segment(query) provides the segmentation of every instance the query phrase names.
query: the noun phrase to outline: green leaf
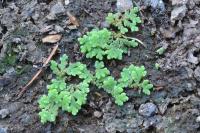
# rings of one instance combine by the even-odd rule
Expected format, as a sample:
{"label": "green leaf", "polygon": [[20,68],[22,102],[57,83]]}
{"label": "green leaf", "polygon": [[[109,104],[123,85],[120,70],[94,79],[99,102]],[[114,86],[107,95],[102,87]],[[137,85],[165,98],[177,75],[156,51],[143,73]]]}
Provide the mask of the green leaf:
{"label": "green leaf", "polygon": [[152,91],[150,91],[153,87],[153,85],[149,83],[149,80],[145,80],[141,83],[140,87],[142,88],[143,93],[148,94],[146,95],[150,95],[150,92]]}
{"label": "green leaf", "polygon": [[112,33],[108,30],[104,28],[105,29],[100,30],[94,29],[93,30],[89,32],[81,38],[78,39],[81,46],[80,49],[81,47],[81,52],[85,53],[87,58],[92,58],[94,57],[100,60],[102,60],[104,55],[105,55],[105,52],[104,52],[107,47],[108,47],[109,43]]}
{"label": "green leaf", "polygon": [[56,106],[52,106],[52,107],[47,110],[48,109],[42,109],[40,113],[39,111],[39,115],[41,119],[41,121],[43,124],[47,122],[47,121],[54,122],[58,113],[58,107]]}
{"label": "green leaf", "polygon": [[96,61],[95,63],[95,67],[96,69],[100,69],[104,67],[104,63],[101,61],[102,62]]}
{"label": "green leaf", "polygon": [[127,87],[131,85],[133,81],[131,74],[131,72],[128,68],[124,68],[121,73],[121,77],[118,81],[120,86],[123,87]]}
{"label": "green leaf", "polygon": [[76,115],[80,109],[82,107],[78,104],[77,104],[74,98],[72,98],[70,105],[68,108],[68,112],[71,112],[73,114],[71,115]]}
{"label": "green leaf", "polygon": [[132,32],[136,31],[140,30],[139,29],[137,25],[138,24],[142,22],[139,16],[138,15],[139,10],[137,7],[133,8],[129,10],[125,11],[124,15],[123,13],[117,13],[115,14],[109,13],[107,17],[106,16],[106,21],[113,26],[117,27],[119,31],[123,34],[127,33],[129,28]]}
{"label": "green leaf", "polygon": [[131,65],[127,68],[124,68],[121,73],[121,77],[118,81],[120,87],[128,87],[132,88],[133,87],[137,87],[141,89],[142,89],[143,92],[148,95],[150,94],[150,91],[153,87],[153,85],[148,82],[150,81],[146,80],[143,80],[147,73],[144,66],[139,67],[137,66]]}
{"label": "green leaf", "polygon": [[115,103],[121,106],[122,106],[124,102],[128,101],[128,96],[127,98],[126,93],[125,94],[123,88],[119,87],[121,86],[115,86],[113,90],[112,94],[115,99]]}
{"label": "green leaf", "polygon": [[65,53],[60,59],[61,63],[59,64],[58,65],[58,66],[61,71],[65,71],[66,68],[68,63],[68,57]]}
{"label": "green leaf", "polygon": [[109,59],[117,59],[122,60],[122,58],[123,50],[118,48],[112,47],[110,49],[106,51],[107,57]]}
{"label": "green leaf", "polygon": [[111,23],[113,23],[115,20],[115,15],[114,17],[113,13],[108,13],[108,16],[106,18],[106,22]]}
{"label": "green leaf", "polygon": [[44,108],[48,106],[50,102],[48,97],[46,95],[42,96],[39,100],[39,106],[40,108]]}
{"label": "green leaf", "polygon": [[73,76],[79,76],[79,78],[83,79],[87,82],[89,82],[87,83],[91,82],[93,77],[89,70],[88,71],[86,65],[79,62],[75,62],[77,63],[70,63],[66,70],[67,74]]}
{"label": "green leaf", "polygon": [[48,111],[44,110],[43,109],[40,113],[39,111],[39,115],[41,119],[41,121],[43,124],[47,122],[48,121],[50,121],[50,117],[49,119],[50,113]]}
{"label": "green leaf", "polygon": [[117,80],[116,82],[112,76],[108,76],[103,82],[103,89],[104,87],[107,91],[108,89],[108,92],[114,88],[117,83]]}
{"label": "green leaf", "polygon": [[59,93],[61,90],[65,90],[67,85],[65,82],[65,79],[52,79],[51,84],[47,86],[48,90],[56,89]]}
{"label": "green leaf", "polygon": [[60,100],[60,104],[62,108],[69,105],[71,97],[70,91],[64,90],[60,92],[58,96]]}
{"label": "green leaf", "polygon": [[104,78],[110,74],[109,70],[107,68],[103,68],[104,66],[103,62],[99,62],[97,60],[95,63],[96,71],[95,69],[96,74],[95,72],[95,77],[98,79],[100,79]]}
{"label": "green leaf", "polygon": [[135,66],[130,67],[132,68],[131,71],[132,69],[132,74],[133,80],[137,83],[139,83],[142,79],[142,78],[146,76],[147,73],[144,66],[139,67]]}
{"label": "green leaf", "polygon": [[60,73],[59,68],[58,70],[58,65],[56,61],[52,60],[51,63],[50,67],[54,74],[59,75]]}

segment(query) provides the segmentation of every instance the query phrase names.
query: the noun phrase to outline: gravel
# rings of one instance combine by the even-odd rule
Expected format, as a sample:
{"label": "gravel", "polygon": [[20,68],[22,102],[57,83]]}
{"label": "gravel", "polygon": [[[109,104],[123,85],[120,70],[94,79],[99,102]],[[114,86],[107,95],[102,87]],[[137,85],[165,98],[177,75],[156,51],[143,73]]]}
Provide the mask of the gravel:
{"label": "gravel", "polygon": [[4,127],[0,125],[0,133],[7,133],[8,131],[7,132],[8,128],[6,127]]}
{"label": "gravel", "polygon": [[9,110],[7,109],[1,109],[0,111],[0,115],[1,119],[5,118],[9,113]]}
{"label": "gravel", "polygon": [[152,116],[158,112],[158,110],[155,104],[151,103],[144,103],[146,104],[141,104],[141,106],[139,108],[139,114],[143,116],[148,117]]}
{"label": "gravel", "polygon": [[172,24],[174,24],[176,20],[182,20],[182,19],[186,14],[187,9],[186,5],[182,5],[184,6],[176,7],[174,8],[171,13],[171,20]]}

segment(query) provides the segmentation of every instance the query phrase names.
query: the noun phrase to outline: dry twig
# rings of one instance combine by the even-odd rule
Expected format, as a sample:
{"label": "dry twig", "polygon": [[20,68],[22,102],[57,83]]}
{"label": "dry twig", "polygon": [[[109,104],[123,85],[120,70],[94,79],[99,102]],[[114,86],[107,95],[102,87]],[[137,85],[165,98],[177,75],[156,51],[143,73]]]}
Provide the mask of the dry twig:
{"label": "dry twig", "polygon": [[43,67],[39,69],[39,70],[33,77],[26,85],[27,86],[22,87],[22,89],[19,93],[17,99],[19,99],[24,93],[30,85],[34,82],[44,69],[50,61],[58,48],[58,44],[56,45],[55,45],[51,53],[48,57],[46,61],[44,62]]}

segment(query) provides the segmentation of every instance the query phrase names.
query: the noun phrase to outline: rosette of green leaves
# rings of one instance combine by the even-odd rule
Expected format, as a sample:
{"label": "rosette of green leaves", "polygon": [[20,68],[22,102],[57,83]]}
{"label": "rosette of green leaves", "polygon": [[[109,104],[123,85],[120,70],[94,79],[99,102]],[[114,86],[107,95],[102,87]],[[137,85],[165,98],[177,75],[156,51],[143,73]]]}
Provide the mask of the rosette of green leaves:
{"label": "rosette of green leaves", "polygon": [[81,52],[85,53],[87,58],[91,58],[95,57],[96,59],[103,60],[104,56],[108,58],[106,59],[115,59],[122,60],[122,57],[123,53],[127,53],[128,49],[128,47],[134,47],[138,46],[138,43],[134,40],[130,40],[123,38],[114,38],[111,32],[106,29],[100,30],[95,29],[90,32],[89,32],[81,38],[79,38],[79,40],[81,47]]}
{"label": "rosette of green leaves", "polygon": [[[60,59],[60,63],[54,62],[56,61],[51,61],[51,65],[50,67],[55,75],[55,79],[52,79],[51,84],[47,86],[48,90],[48,94],[47,95],[43,95],[39,100],[39,106],[41,110],[39,113],[41,120],[42,123],[51,122],[55,121],[56,117],[58,113],[59,109],[72,113],[74,115],[76,115],[81,108],[82,105],[86,103],[87,97],[87,95],[89,91],[89,82],[91,82],[92,78],[92,76],[88,70],[87,71],[86,65],[83,64],[79,62],[75,63],[72,63],[68,64],[68,57],[64,54]],[[73,84],[67,85],[66,80],[69,76],[78,76],[79,78],[83,80],[83,81],[78,84]]]}
{"label": "rosette of green leaves", "polygon": [[42,123],[46,123],[47,121],[54,122],[58,113],[59,108],[60,108],[64,111],[66,111],[71,113],[74,115],[76,115],[81,108],[82,105],[86,103],[87,97],[87,95],[89,91],[89,86],[86,82],[82,82],[77,85],[73,85],[66,86],[65,90],[57,91],[59,90],[55,89],[49,88],[48,95],[45,95],[40,98],[39,102],[39,106],[41,109],[41,111],[39,113],[41,120]]}
{"label": "rosette of green leaves", "polygon": [[126,87],[133,88],[131,87],[137,88],[137,87],[141,89],[143,93],[148,94],[146,95],[150,95],[151,90],[153,87],[153,85],[148,81],[150,80],[144,80],[145,76],[146,78],[147,73],[144,66],[139,67],[137,66],[131,65],[127,68],[124,68],[121,73],[121,77],[118,81],[121,87]]}
{"label": "rosette of green leaves", "polygon": [[94,57],[100,60],[102,60],[104,55],[106,54],[105,51],[109,45],[112,33],[109,30],[105,29],[102,30],[94,29],[93,30],[89,32],[81,38],[78,39],[79,42],[81,46],[80,48],[82,53],[85,53],[87,58],[92,58]]}
{"label": "rosette of green leaves", "polygon": [[138,15],[139,9],[136,7],[133,8],[129,10],[125,11],[125,13],[109,13],[107,17],[106,16],[106,21],[110,24],[118,28],[119,31],[123,34],[127,33],[129,28],[132,32],[138,31],[139,30],[137,24],[141,23],[141,20],[139,16]]}
{"label": "rosette of green leaves", "polygon": [[111,94],[115,100],[115,103],[119,105],[124,105],[122,104],[128,100],[128,98],[122,87],[120,87],[115,79],[111,76],[110,77],[110,73],[108,69],[104,67],[104,63],[102,62],[100,62],[96,61],[95,64],[95,69],[96,67],[95,74],[96,80],[96,84],[99,88],[103,88],[106,92]]}

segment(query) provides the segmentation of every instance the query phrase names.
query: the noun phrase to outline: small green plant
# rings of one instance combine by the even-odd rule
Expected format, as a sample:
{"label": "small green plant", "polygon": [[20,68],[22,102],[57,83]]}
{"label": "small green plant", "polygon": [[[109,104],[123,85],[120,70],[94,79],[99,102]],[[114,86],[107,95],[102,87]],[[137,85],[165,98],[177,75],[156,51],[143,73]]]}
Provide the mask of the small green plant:
{"label": "small green plant", "polygon": [[[54,122],[58,113],[59,109],[72,113],[75,116],[81,108],[82,105],[86,103],[88,92],[89,94],[89,84],[92,83],[98,87],[98,88],[102,88],[114,98],[117,105],[122,105],[129,99],[124,91],[124,88],[141,88],[144,93],[149,95],[153,85],[149,83],[149,81],[144,79],[147,73],[144,67],[138,67],[131,64],[128,68],[124,68],[121,74],[121,79],[116,80],[110,75],[110,71],[105,67],[103,62],[95,61],[95,72],[94,76],[88,71],[85,65],[79,62],[73,63],[68,63],[68,57],[64,54],[60,59],[60,63],[54,62],[56,61],[51,61],[51,68],[56,77],[55,79],[52,79],[51,84],[47,86],[48,90],[48,94],[41,97],[39,101],[39,107],[41,108],[41,112],[39,114],[41,118],[41,122],[46,123],[47,121]],[[65,83],[70,79],[71,75],[73,77],[77,76],[84,81],[77,84],[69,84]]]}
{"label": "small green plant", "polygon": [[85,53],[87,58],[92,58],[94,57],[99,60],[103,60],[105,56],[108,60],[112,59],[116,59],[121,60],[124,53],[127,53],[129,47],[133,47],[133,48],[138,46],[138,42],[142,44],[144,44],[139,40],[135,38],[129,37],[122,35],[129,31],[127,30],[130,28],[132,32],[137,31],[138,31],[137,23],[141,23],[140,16],[139,18],[137,14],[138,12],[138,8],[134,8],[127,11],[123,14],[124,13],[117,13],[115,14],[109,13],[106,19],[108,23],[114,26],[119,27],[117,28],[121,31],[119,32],[112,32],[105,28],[101,30],[95,29],[91,31],[86,33],[87,34],[80,38],[78,40],[80,44],[80,48],[82,53]]}
{"label": "small green plant", "polygon": [[92,31],[87,33],[87,35],[85,35],[81,38],[78,39],[81,46],[81,51],[82,53],[86,53],[86,57],[88,58],[92,58],[95,57],[100,60],[102,60],[104,55],[105,55],[105,51],[108,46],[109,46],[111,35],[112,33],[106,29],[100,30],[95,29],[93,30]]}
{"label": "small green plant", "polygon": [[103,60],[104,56],[108,57],[106,58],[109,59],[116,59],[121,60],[122,58],[123,53],[127,53],[128,46],[129,47],[134,47],[138,46],[138,44],[134,39],[130,40],[123,38],[115,38],[112,32],[111,32],[107,29],[101,29],[103,30],[94,29],[82,37],[78,39],[81,46],[80,48],[82,53],[85,53],[87,58],[92,58],[94,57],[99,60]]}
{"label": "small green plant", "polygon": [[[124,35],[130,27],[131,31],[138,31],[137,23],[141,23],[141,19],[137,16],[138,8],[134,8],[124,13],[117,13],[115,14],[109,13],[106,19],[110,24],[117,27],[120,32],[112,32],[105,28],[101,30],[95,29],[87,33],[82,37],[78,39],[80,45],[80,49],[82,53],[86,54],[86,58],[96,58],[98,61],[95,62],[95,70],[93,74],[88,70],[86,65],[80,62],[72,63],[68,63],[68,55],[63,55],[60,59],[60,64],[55,61],[51,61],[50,67],[55,75],[55,79],[52,79],[50,85],[47,86],[48,90],[48,94],[42,96],[39,100],[39,106],[41,110],[39,114],[41,119],[42,123],[50,122],[54,122],[60,109],[69,112],[75,116],[81,108],[82,105],[86,103],[89,90],[89,85],[92,84],[96,86],[100,89],[104,89],[108,93],[114,98],[116,104],[121,106],[125,102],[129,100],[124,90],[126,88],[138,88],[145,94],[149,95],[151,90],[152,90],[153,86],[149,81],[144,79],[146,77],[147,73],[144,66],[139,67],[132,65],[122,70],[120,79],[115,79],[111,74],[109,70],[105,66],[103,60],[105,56],[108,60],[115,59],[122,60],[123,54],[128,52],[128,48],[133,47],[137,47],[139,42],[142,44],[139,40],[135,38],[127,37]],[[68,82],[77,77],[82,81],[76,84],[68,84]]]}
{"label": "small green plant", "polygon": [[121,77],[118,81],[121,87],[138,88],[142,90],[142,92],[148,95],[150,95],[151,90],[153,87],[152,83],[151,85],[149,81],[150,80],[144,80],[145,77],[147,73],[144,66],[139,67],[137,66],[131,65],[127,68],[124,68],[121,73]]}
{"label": "small green plant", "polygon": [[[64,54],[60,59],[60,64],[56,63],[55,61],[51,61],[51,68],[56,77],[55,79],[52,79],[51,84],[47,86],[48,90],[48,95],[45,95],[40,98],[39,103],[39,107],[41,108],[41,112],[39,114],[41,118],[41,123],[45,123],[48,121],[52,122],[56,120],[55,119],[57,115],[60,108],[64,111],[66,111],[70,112],[74,115],[76,115],[81,108],[82,105],[86,103],[87,95],[89,91],[89,83],[92,79],[92,75],[90,73],[87,69],[85,65],[79,62],[75,63],[68,64],[68,57]],[[68,80],[70,76],[77,76],[81,79],[84,80],[78,84],[73,84],[67,85],[66,80]]]}
{"label": "small green plant", "polygon": [[129,10],[125,11],[125,13],[118,13],[112,14],[114,13],[109,13],[107,17],[106,16],[106,21],[110,24],[118,28],[119,31],[123,34],[127,33],[129,28],[132,32],[138,31],[139,29],[137,25],[137,24],[141,23],[141,19],[140,18],[137,14],[138,14],[139,10],[136,6],[135,8],[133,8]]}
{"label": "small green plant", "polygon": [[95,84],[100,88],[103,88],[106,92],[111,94],[115,100],[115,103],[119,105],[124,105],[122,104],[128,100],[128,98],[122,87],[119,86],[117,81],[111,76],[110,77],[110,73],[108,69],[106,68],[105,67],[103,62],[100,62],[96,61],[95,64],[95,69],[96,67],[95,74],[96,79],[95,83],[96,82]]}

